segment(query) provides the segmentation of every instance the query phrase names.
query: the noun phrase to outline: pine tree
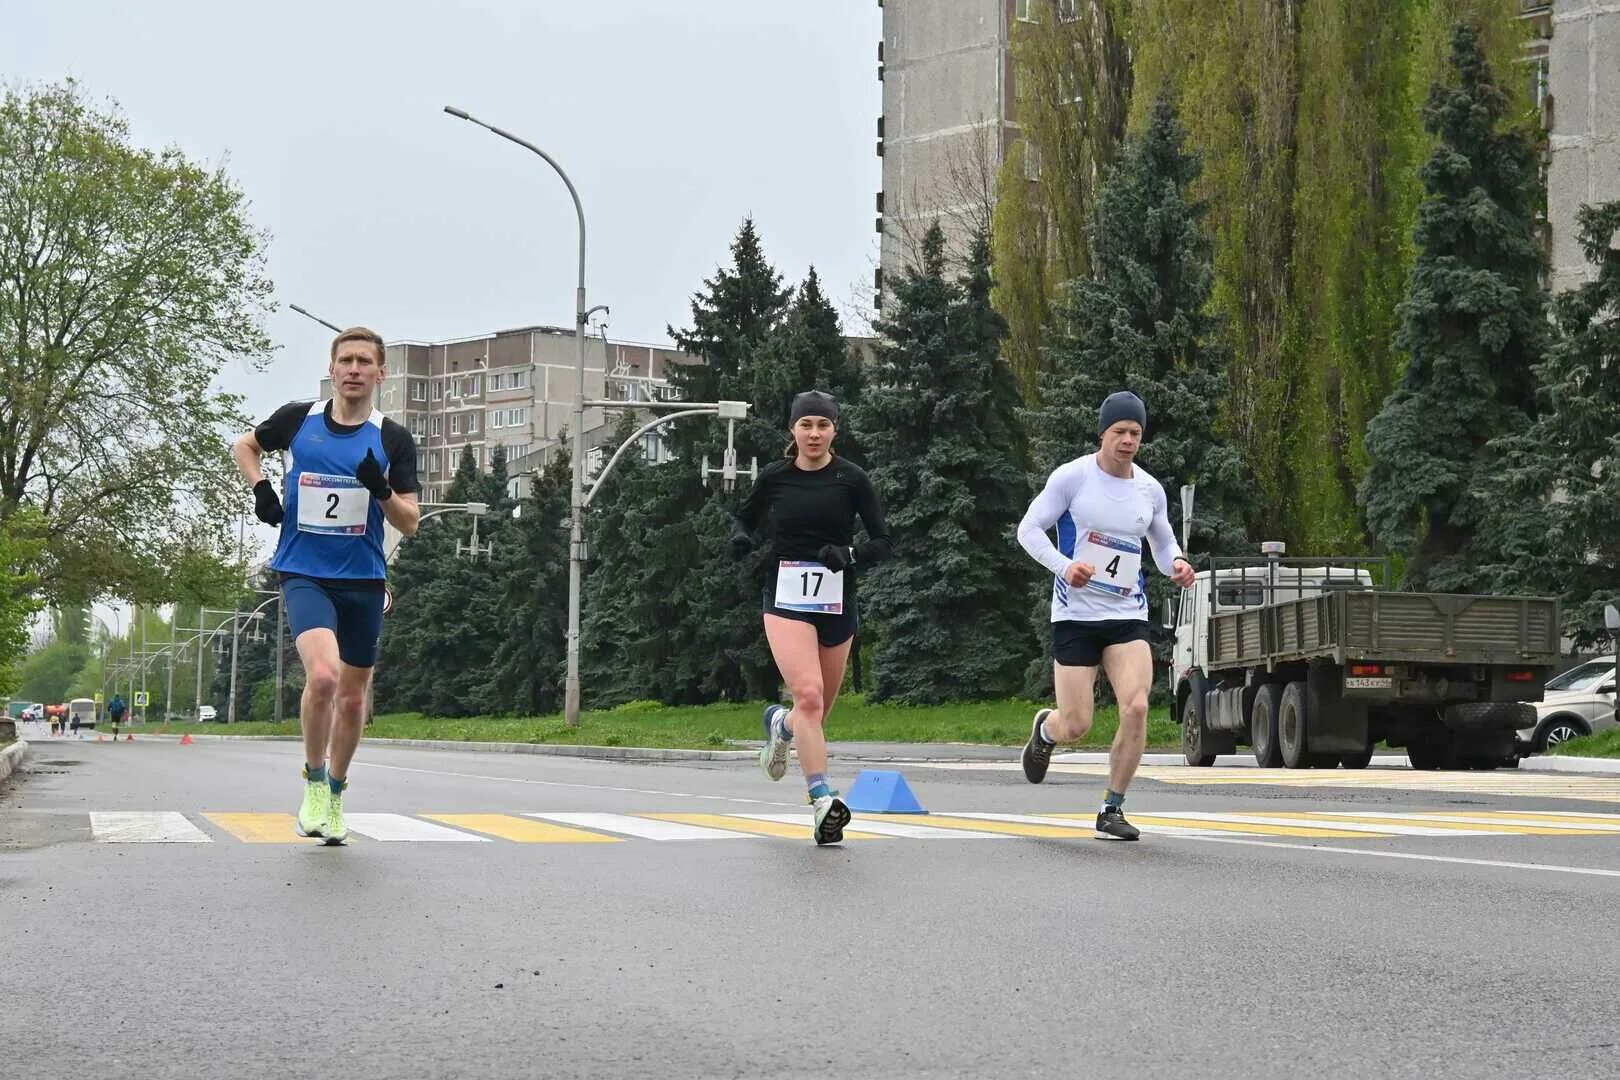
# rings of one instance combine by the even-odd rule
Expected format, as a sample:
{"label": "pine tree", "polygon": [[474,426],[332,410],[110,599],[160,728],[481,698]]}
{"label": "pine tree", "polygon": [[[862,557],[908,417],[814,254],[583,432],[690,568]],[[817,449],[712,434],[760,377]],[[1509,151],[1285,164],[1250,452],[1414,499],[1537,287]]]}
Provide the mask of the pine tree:
{"label": "pine tree", "polygon": [[[1234,553],[1243,550],[1242,515],[1246,491],[1237,450],[1222,444],[1218,434],[1219,412],[1226,390],[1226,355],[1207,307],[1213,278],[1209,241],[1200,227],[1206,207],[1188,194],[1199,174],[1199,162],[1186,148],[1186,135],[1168,98],[1158,98],[1144,132],[1127,142],[1119,164],[1110,172],[1100,192],[1096,219],[1091,229],[1092,276],[1070,282],[1047,346],[1049,369],[1040,382],[1043,404],[1030,418],[1038,483],[1060,464],[1098,449],[1095,419],[1102,401],[1115,390],[1130,389],[1147,404],[1148,424],[1137,461],[1166,488],[1170,520],[1181,537],[1180,486],[1197,484],[1191,539],[1192,552]],[[1050,694],[1050,587],[1043,574],[1035,606],[1037,626],[1048,650],[1027,671],[1026,691],[1037,698]],[[1153,612],[1171,588],[1160,575],[1150,575],[1149,598]]]}
{"label": "pine tree", "polygon": [[870,457],[869,471],[895,541],[896,558],[871,570],[859,593],[876,635],[874,699],[922,703],[1004,696],[1014,689],[1030,645],[1023,596],[1029,575],[1009,555],[1012,532],[1027,500],[1027,474],[1017,455],[1024,439],[1003,384],[1013,378],[997,354],[1004,325],[988,304],[987,244],[980,238],[966,279],[951,282],[944,275],[944,235],[936,222],[924,236],[920,261],[894,289],[894,314],[876,325],[884,340],[853,421]]}
{"label": "pine tree", "polygon": [[1475,500],[1486,511],[1484,534],[1491,539],[1483,579],[1500,591],[1561,596],[1565,630],[1581,648],[1597,646],[1606,640],[1602,608],[1620,596],[1620,467],[1620,300],[1620,201],[1581,208],[1577,214],[1581,246],[1596,271],[1594,278],[1554,299],[1557,338],[1535,370],[1540,416],[1523,432],[1502,438],[1491,448],[1500,467],[1483,481]]}
{"label": "pine tree", "polygon": [[1405,585],[1415,588],[1467,592],[1476,587],[1483,508],[1473,494],[1493,471],[1491,440],[1523,431],[1534,396],[1533,368],[1546,350],[1546,322],[1540,278],[1544,268],[1535,225],[1538,179],[1535,149],[1523,129],[1502,126],[1510,98],[1493,80],[1475,28],[1461,24],[1453,30],[1450,60],[1456,82],[1434,84],[1424,110],[1424,126],[1440,140],[1421,173],[1425,194],[1414,236],[1420,251],[1409,280],[1395,344],[1408,358],[1400,383],[1368,426],[1366,445],[1371,465],[1357,495],[1372,534],[1386,549],[1407,554]]}
{"label": "pine tree", "polygon": [[[555,456],[535,478],[516,523],[505,529],[494,555],[496,579],[501,589],[501,604],[491,616],[502,628],[490,665],[490,679],[497,710],[526,716],[559,712],[563,701],[568,603],[568,524],[571,463],[566,451]],[[505,489],[505,454],[497,447],[487,482],[492,488],[498,478],[503,500]]]}

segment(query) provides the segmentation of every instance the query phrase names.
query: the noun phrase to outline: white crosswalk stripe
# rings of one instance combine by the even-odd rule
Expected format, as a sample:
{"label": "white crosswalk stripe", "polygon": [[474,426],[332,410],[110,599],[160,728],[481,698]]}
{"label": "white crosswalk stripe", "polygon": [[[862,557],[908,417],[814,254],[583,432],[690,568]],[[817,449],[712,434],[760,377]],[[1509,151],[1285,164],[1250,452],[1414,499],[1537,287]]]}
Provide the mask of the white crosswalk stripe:
{"label": "white crosswalk stripe", "polygon": [[373,840],[389,842],[489,842],[487,838],[396,813],[345,813],[345,819],[351,831]]}
{"label": "white crosswalk stripe", "polygon": [[168,811],[148,812],[90,812],[92,835],[96,841],[111,843],[210,843],[212,838],[178,812]]}
{"label": "white crosswalk stripe", "polygon": [[[898,821],[891,818],[878,818],[870,815],[856,814],[848,827],[849,830],[896,838],[913,839],[1007,839],[1004,834],[988,833],[930,827],[921,823],[926,820],[927,815],[907,815],[906,821]],[[813,820],[809,813],[793,814],[746,814],[741,816],[764,821],[772,821],[804,827],[808,836]]]}
{"label": "white crosswalk stripe", "polygon": [[562,824],[622,834],[650,840],[671,841],[733,839],[753,839],[755,834],[735,832],[675,822],[611,813],[532,813],[525,816]]}

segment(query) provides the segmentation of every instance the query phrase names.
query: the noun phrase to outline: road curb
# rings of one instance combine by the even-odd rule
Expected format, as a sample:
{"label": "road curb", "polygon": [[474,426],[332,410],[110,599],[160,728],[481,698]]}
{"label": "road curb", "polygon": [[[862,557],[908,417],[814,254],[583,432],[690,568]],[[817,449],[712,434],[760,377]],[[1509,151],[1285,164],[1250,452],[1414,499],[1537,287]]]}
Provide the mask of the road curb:
{"label": "road curb", "polygon": [[1620,759],[1550,756],[1539,756],[1535,758],[1522,760],[1519,771],[1542,772],[1600,774],[1611,775],[1620,774]]}
{"label": "road curb", "polygon": [[30,746],[25,740],[18,739],[0,753],[0,781],[4,780],[16,769],[20,767]]}
{"label": "road curb", "polygon": [[[495,742],[382,738],[364,739],[365,744],[384,746],[497,753],[534,754],[605,760],[662,761],[745,760],[757,758],[757,751],[697,750],[687,749]],[[301,736],[193,734],[192,740],[302,742]],[[169,734],[144,735],[144,739],[177,741],[181,736]]]}

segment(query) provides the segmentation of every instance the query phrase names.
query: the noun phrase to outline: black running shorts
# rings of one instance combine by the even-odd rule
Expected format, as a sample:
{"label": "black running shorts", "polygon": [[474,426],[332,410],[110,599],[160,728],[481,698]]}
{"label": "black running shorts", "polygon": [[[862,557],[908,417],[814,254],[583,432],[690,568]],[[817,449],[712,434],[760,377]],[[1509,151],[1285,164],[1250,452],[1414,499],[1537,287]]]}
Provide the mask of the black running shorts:
{"label": "black running shorts", "polygon": [[853,596],[846,596],[843,613],[837,614],[803,612],[777,608],[774,603],[774,589],[767,585],[763,595],[763,613],[815,625],[819,647],[832,648],[851,640],[858,628],[858,619]]}
{"label": "black running shorts", "polygon": [[1058,621],[1053,623],[1054,658],[1062,666],[1096,667],[1100,664],[1104,650],[1111,646],[1149,640],[1149,625],[1146,620],[1134,619],[1083,621]]}

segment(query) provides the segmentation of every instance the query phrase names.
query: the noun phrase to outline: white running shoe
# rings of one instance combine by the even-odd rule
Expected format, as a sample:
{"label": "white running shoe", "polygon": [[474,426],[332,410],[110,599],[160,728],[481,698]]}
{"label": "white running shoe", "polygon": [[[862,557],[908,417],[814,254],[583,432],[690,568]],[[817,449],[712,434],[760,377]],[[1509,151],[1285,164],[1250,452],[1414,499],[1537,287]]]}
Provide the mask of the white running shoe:
{"label": "white running shoe", "polygon": [[788,711],[779,704],[766,707],[762,718],[765,734],[765,742],[759,754],[759,765],[769,780],[780,781],[786,772],[792,736],[783,730],[782,723]]}

